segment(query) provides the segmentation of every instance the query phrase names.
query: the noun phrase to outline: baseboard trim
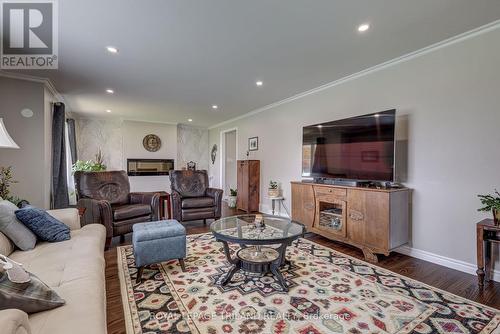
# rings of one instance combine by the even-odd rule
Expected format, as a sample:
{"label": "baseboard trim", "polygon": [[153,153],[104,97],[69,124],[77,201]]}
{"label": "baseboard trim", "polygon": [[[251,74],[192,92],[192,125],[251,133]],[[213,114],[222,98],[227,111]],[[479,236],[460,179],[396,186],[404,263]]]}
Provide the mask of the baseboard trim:
{"label": "baseboard trim", "polygon": [[[457,270],[469,274],[476,275],[477,265],[473,264],[463,261],[447,257],[426,251],[410,247],[410,246],[405,245],[395,249],[394,251],[405,255],[426,261],[443,266],[448,268]],[[259,207],[259,211],[266,214],[272,214],[272,211],[269,205],[260,203]],[[494,270],[493,280],[500,283],[500,270]],[[285,212],[274,212],[278,215],[284,217],[288,217]]]}
{"label": "baseboard trim", "polygon": [[[477,266],[473,264],[463,261],[439,255],[437,254],[407,246],[402,246],[394,250],[396,252],[426,261],[440,265],[463,272],[474,275],[476,275]],[[495,269],[493,277],[494,281],[500,282],[500,271]]]}

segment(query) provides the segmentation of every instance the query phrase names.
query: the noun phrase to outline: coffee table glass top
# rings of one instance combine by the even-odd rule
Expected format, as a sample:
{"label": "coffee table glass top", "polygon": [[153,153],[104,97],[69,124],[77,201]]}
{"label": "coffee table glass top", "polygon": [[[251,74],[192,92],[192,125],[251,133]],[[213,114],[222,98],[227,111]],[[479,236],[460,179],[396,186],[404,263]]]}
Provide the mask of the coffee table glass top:
{"label": "coffee table glass top", "polygon": [[210,227],[212,232],[217,236],[237,242],[246,240],[278,241],[286,239],[293,239],[298,237],[305,233],[305,229],[304,225],[283,217],[255,214],[249,214],[222,218],[212,223]]}

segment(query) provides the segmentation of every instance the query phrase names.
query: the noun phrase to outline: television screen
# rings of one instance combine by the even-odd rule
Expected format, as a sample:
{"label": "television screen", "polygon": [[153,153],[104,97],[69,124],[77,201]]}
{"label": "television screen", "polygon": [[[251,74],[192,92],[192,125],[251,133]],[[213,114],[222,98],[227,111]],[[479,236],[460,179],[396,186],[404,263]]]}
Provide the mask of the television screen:
{"label": "television screen", "polygon": [[363,180],[378,181],[393,181],[394,174],[395,128],[395,109],[382,112],[359,116],[346,119],[303,127],[303,154],[302,177]]}

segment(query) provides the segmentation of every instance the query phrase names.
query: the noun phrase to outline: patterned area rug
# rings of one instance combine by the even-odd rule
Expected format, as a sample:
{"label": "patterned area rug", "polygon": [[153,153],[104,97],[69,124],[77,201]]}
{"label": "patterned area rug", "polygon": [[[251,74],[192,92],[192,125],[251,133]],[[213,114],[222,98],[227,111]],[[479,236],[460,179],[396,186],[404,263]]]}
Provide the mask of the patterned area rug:
{"label": "patterned area rug", "polygon": [[211,234],[188,235],[188,257],[186,261],[187,272],[182,272],[177,260],[147,267],[144,271],[142,284],[135,284],[136,271],[132,246],[118,247],[118,261],[127,329],[127,334],[180,333],[208,333],[275,334],[296,333],[305,334],[338,333],[500,333],[500,311],[488,307],[434,288],[303,239],[298,240],[287,250],[287,257],[292,263],[290,267],[284,267],[282,272],[291,290],[285,294],[271,275],[246,275],[242,272],[236,273],[230,283],[222,288],[217,283],[225,274],[229,267],[222,250],[222,245],[214,240]]}

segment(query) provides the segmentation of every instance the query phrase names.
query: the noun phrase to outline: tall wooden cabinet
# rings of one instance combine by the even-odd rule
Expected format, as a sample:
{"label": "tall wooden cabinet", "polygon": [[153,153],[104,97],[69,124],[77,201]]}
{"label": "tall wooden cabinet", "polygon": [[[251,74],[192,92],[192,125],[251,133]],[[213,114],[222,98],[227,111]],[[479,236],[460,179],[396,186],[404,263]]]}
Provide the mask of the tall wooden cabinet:
{"label": "tall wooden cabinet", "polygon": [[409,238],[409,218],[410,190],[406,188],[398,189],[384,189],[353,187],[348,187],[300,182],[292,182],[292,218],[306,225],[308,230],[328,238],[350,244],[362,249],[366,259],[373,262],[377,262],[377,254],[383,254],[388,255],[390,251],[408,242]]}
{"label": "tall wooden cabinet", "polygon": [[237,160],[237,208],[249,212],[259,211],[260,193],[260,160]]}

